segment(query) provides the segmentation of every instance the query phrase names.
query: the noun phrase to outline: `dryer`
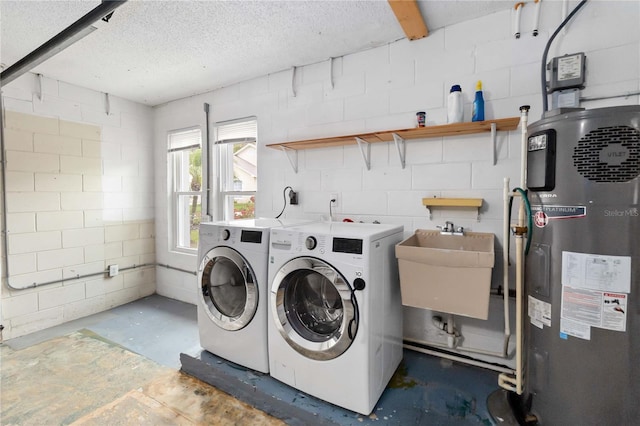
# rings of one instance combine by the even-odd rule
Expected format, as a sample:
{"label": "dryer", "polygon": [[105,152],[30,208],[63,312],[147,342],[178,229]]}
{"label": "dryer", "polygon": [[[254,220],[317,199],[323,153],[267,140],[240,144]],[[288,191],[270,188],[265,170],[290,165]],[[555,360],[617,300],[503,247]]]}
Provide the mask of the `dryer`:
{"label": "dryer", "polygon": [[338,223],[316,223],[281,229],[272,229],[269,256],[269,273],[270,291],[268,333],[270,373],[273,377],[297,389],[334,404],[366,415],[370,414],[402,358],[402,311],[397,264],[394,255],[394,246],[402,240],[404,227],[380,224]]}
{"label": "dryer", "polygon": [[209,352],[245,367],[265,373],[269,372],[267,340],[267,311],[268,277],[267,260],[271,228],[309,222],[302,220],[265,219],[256,219],[201,223],[199,231],[197,311],[199,333],[201,346]]}

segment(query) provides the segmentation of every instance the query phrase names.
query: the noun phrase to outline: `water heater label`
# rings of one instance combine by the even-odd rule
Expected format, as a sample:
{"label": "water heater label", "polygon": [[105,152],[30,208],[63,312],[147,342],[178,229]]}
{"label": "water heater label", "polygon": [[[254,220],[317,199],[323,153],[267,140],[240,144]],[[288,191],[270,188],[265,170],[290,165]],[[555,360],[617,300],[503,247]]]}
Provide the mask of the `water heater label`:
{"label": "water heater label", "polygon": [[579,253],[563,251],[562,262],[562,293],[561,318],[571,321],[572,327],[567,326],[564,331],[561,324],[561,333],[585,339],[591,338],[580,327],[576,328],[576,324],[586,327],[595,327],[622,332],[626,331],[627,313],[627,303],[631,285],[631,257],[625,256],[613,256]]}
{"label": "water heater label", "polygon": [[621,294],[605,292],[603,294],[603,307],[602,328],[620,331],[626,331],[627,299],[628,301],[628,294]]}
{"label": "water heater label", "polygon": [[[561,333],[589,340],[589,336],[584,330],[594,327],[623,332],[626,331],[627,309],[628,294],[578,289],[563,285],[562,292],[561,323]],[[565,327],[564,324],[568,324],[572,326]]]}
{"label": "water heater label", "polygon": [[528,314],[530,318],[530,323],[541,329],[542,329],[544,325],[551,327],[551,304],[540,300],[533,297],[529,295],[528,302]]}
{"label": "water heater label", "polygon": [[562,256],[562,285],[577,288],[626,293],[630,293],[631,279],[631,257],[627,256],[613,256],[579,253],[563,251]]}
{"label": "water heater label", "polygon": [[594,290],[613,291],[624,293],[631,292],[631,256],[606,256],[597,254],[577,253],[566,251],[562,251],[562,285],[579,288],[586,288]]}
{"label": "water heater label", "polygon": [[563,219],[570,219],[586,217],[586,206],[573,206],[551,205],[532,205],[531,208],[535,225],[540,228],[546,227],[550,220]]}
{"label": "water heater label", "polygon": [[560,323],[560,337],[566,340],[568,335],[580,338],[586,340],[590,340],[591,336],[591,328],[589,325],[574,321],[565,318],[561,318]]}

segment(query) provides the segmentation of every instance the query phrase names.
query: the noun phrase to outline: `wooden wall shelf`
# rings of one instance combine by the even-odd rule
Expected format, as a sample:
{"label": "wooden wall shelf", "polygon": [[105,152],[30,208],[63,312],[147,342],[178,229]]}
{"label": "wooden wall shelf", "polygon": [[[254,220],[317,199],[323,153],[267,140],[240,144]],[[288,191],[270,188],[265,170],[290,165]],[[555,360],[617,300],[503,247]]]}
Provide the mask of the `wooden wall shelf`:
{"label": "wooden wall shelf", "polygon": [[269,148],[279,149],[285,152],[295,172],[298,172],[298,150],[333,147],[358,144],[360,150],[368,171],[370,168],[370,144],[382,142],[395,142],[402,168],[405,168],[405,140],[431,138],[491,132],[493,151],[493,164],[495,165],[497,160],[496,145],[496,131],[510,131],[516,129],[520,121],[520,117],[506,118],[476,122],[468,122],[386,131],[375,132],[332,137],[266,144]]}
{"label": "wooden wall shelf", "polygon": [[423,198],[422,201],[423,205],[427,207],[439,206],[444,207],[473,207],[477,208],[481,207],[483,203],[483,199],[479,198],[439,198],[436,197],[432,198]]}
{"label": "wooden wall shelf", "polygon": [[324,138],[274,143],[265,145],[268,147],[277,149],[286,148],[295,150],[299,150],[340,146],[357,144],[356,137],[361,139],[368,143],[389,142],[394,142],[393,133],[404,139],[417,139],[472,134],[486,132],[490,132],[492,123],[496,123],[496,131],[510,131],[516,129],[520,121],[520,117],[506,118],[476,122],[467,122],[396,130],[366,133]]}
{"label": "wooden wall shelf", "polygon": [[435,197],[431,198],[423,198],[422,203],[428,210],[431,218],[431,210],[435,207],[448,207],[473,208],[477,210],[477,218],[479,221],[479,211],[482,206],[483,202],[483,198],[440,198]]}

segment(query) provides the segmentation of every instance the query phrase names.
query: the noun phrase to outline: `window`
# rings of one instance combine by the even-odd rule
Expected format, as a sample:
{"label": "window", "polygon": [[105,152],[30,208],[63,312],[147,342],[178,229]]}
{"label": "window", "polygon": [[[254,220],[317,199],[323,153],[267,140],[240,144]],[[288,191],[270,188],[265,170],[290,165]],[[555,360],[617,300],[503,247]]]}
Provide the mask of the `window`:
{"label": "window", "polygon": [[219,216],[224,220],[255,218],[255,198],[257,187],[257,122],[255,117],[233,121],[217,123],[215,127],[216,141],[219,163],[220,182],[219,205]]}
{"label": "window", "polygon": [[173,249],[180,251],[197,250],[199,226],[202,214],[202,199],[201,195],[202,179],[202,160],[201,133],[200,129],[187,129],[169,133],[169,148],[168,152],[171,181],[170,185],[172,210],[171,214]]}

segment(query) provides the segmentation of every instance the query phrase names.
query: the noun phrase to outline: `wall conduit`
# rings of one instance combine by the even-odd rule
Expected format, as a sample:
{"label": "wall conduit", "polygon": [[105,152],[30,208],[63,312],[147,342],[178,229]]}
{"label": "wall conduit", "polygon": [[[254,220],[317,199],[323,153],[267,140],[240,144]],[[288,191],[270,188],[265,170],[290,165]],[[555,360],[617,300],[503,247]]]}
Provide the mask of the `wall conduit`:
{"label": "wall conduit", "polygon": [[[50,57],[58,53],[88,34],[94,29],[91,24],[110,14],[128,0],[113,0],[107,1],[103,0],[99,5],[30,53],[0,73],[0,87],[4,86],[30,70]],[[2,254],[3,262],[3,269],[8,288],[15,290],[25,289],[10,285],[10,276],[8,257],[7,201],[6,192],[6,164],[4,130],[4,109],[0,96],[0,162],[2,166],[1,190],[2,214],[2,226],[1,235],[3,242]],[[31,286],[25,288],[29,288],[61,282],[73,279],[77,279],[85,276],[77,277],[59,280],[39,284],[35,283]],[[104,274],[101,272],[87,275],[92,276]],[[39,97],[42,101],[42,92]]]}
{"label": "wall conduit", "polygon": [[[12,290],[16,290],[16,291],[29,289],[71,281],[100,276],[108,276],[109,271],[107,268],[106,270],[88,274],[78,275],[66,278],[37,283],[33,283],[30,285],[22,287],[16,287],[10,284],[8,274],[6,278],[7,287]],[[165,264],[157,263],[146,263],[142,264],[134,264],[131,266],[119,268],[119,271],[124,271],[143,268],[148,268],[157,266],[177,271],[194,275],[198,275],[196,271],[191,271]]]}
{"label": "wall conduit", "polygon": [[93,23],[108,15],[128,0],[103,0],[100,4],[33,51],[0,73],[0,87],[4,86],[19,77],[33,68],[66,48],[91,32]]}
{"label": "wall conduit", "polygon": [[211,178],[210,180],[211,172],[210,149],[211,145],[210,140],[210,122],[209,120],[210,106],[208,103],[204,103],[204,110],[206,119],[205,128],[205,138],[206,152],[204,153],[206,157],[206,171],[204,191],[203,192],[206,199],[204,214],[207,215],[207,221],[211,216],[211,205],[210,201],[211,187]]}
{"label": "wall conduit", "polygon": [[[23,287],[17,287],[11,284],[10,280],[11,276],[9,267],[8,254],[8,237],[7,214],[7,197],[6,184],[7,180],[6,165],[6,157],[4,131],[4,108],[1,95],[0,97],[0,162],[2,171],[0,181],[0,201],[2,204],[2,219],[0,236],[2,240],[2,267],[0,271],[6,280],[6,284],[9,289],[18,291],[75,280],[94,277],[102,275],[108,275],[108,270],[65,278],[44,282],[36,283]],[[121,268],[120,271],[157,266],[158,266],[197,276],[197,272],[171,266],[172,265],[157,263],[145,263]]]}

